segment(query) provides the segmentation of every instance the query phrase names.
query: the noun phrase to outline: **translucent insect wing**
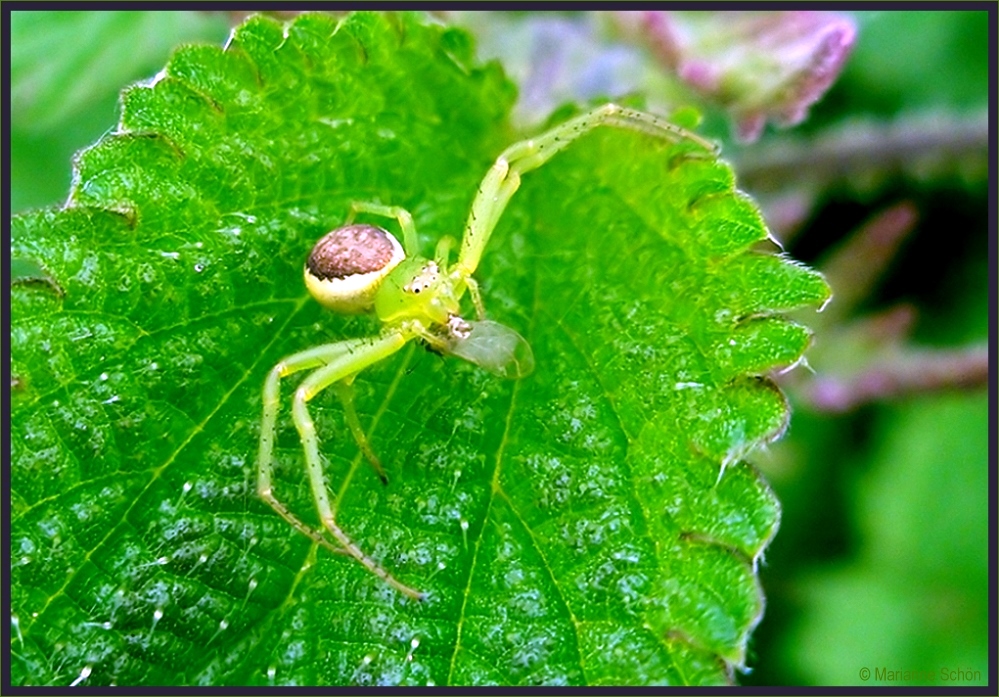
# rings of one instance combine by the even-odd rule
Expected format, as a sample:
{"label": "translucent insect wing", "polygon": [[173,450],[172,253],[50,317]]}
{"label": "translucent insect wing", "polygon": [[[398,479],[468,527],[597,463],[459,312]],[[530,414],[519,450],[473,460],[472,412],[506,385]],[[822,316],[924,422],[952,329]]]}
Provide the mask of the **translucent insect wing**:
{"label": "translucent insect wing", "polygon": [[450,350],[452,354],[469,361],[500,377],[511,379],[518,379],[528,375],[534,370],[534,357],[530,346],[526,340],[514,330],[494,321],[485,320],[481,321],[468,321],[471,331],[467,337],[454,340]]}

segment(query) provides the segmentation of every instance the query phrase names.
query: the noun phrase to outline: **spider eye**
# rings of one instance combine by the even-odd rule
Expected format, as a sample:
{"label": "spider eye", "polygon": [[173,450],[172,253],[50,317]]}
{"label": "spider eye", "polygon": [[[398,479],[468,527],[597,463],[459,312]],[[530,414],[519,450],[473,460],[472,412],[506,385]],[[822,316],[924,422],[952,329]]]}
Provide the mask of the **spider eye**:
{"label": "spider eye", "polygon": [[324,236],[317,242],[305,263],[304,274],[306,285],[310,292],[322,305],[340,313],[351,314],[371,310],[376,293],[383,279],[406,257],[402,247],[396,238],[384,229],[366,224],[355,224],[337,228]]}
{"label": "spider eye", "polygon": [[430,260],[412,278],[404,287],[404,291],[417,295],[437,284],[440,277],[438,264]]}

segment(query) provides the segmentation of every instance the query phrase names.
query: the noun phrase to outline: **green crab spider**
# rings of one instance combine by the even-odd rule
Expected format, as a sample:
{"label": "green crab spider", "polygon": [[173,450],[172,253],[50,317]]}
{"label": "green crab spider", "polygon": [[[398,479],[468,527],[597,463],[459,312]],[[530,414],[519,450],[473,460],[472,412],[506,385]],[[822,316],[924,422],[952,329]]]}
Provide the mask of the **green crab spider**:
{"label": "green crab spider", "polygon": [[[257,487],[259,496],[296,530],[333,552],[349,555],[382,580],[409,598],[422,601],[424,594],[398,580],[356,545],[336,521],[336,511],[327,488],[316,429],[306,405],[319,393],[332,385],[344,406],[345,419],[358,446],[386,484],[386,475],[364,432],[353,406],[351,385],[358,372],[396,353],[411,340],[419,339],[435,352],[461,357],[503,378],[518,379],[531,373],[535,362],[528,342],[513,329],[486,319],[481,294],[473,277],[490,236],[524,174],[539,167],[578,138],[599,126],[621,127],[668,139],[688,139],[714,154],[716,146],[696,135],[650,114],[608,103],[555,127],[537,137],[515,143],[502,152],[483,179],[472,202],[456,262],[450,266],[448,258],[455,241],[450,236],[440,239],[433,260],[419,256],[416,230],[410,214],[402,208],[355,201],[345,224],[319,239],[304,265],[305,284],[316,301],[339,313],[375,312],[384,326],[377,336],[350,339],[314,347],[285,357],[271,369],[264,383]],[[275,426],[280,404],[280,379],[305,370],[313,371],[297,386],[292,401],[292,417],[302,442],[308,479],[323,530],[307,525],[281,502],[273,492]],[[403,245],[381,227],[351,223],[359,212],[397,219],[403,235]],[[462,319],[460,303],[467,290],[476,311],[477,320]]]}

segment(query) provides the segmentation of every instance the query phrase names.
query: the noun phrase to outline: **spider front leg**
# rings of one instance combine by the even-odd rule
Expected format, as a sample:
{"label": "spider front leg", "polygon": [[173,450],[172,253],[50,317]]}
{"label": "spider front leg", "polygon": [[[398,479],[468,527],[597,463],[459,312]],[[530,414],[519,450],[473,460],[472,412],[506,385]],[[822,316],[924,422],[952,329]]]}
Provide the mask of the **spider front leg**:
{"label": "spider front leg", "polygon": [[521,176],[541,166],[581,136],[600,126],[612,126],[640,132],[669,140],[687,139],[695,143],[711,154],[717,151],[716,145],[698,135],[653,115],[613,104],[605,104],[555,127],[539,136],[513,144],[500,155],[481,183],[472,204],[467,222],[455,271],[457,276],[467,278],[475,272],[490,236],[509,201],[519,186]]}
{"label": "spider front leg", "polygon": [[[465,288],[469,292],[479,320],[483,320],[485,316],[485,311],[478,283],[469,275],[464,275],[460,269],[456,273],[452,273],[452,279],[458,289],[456,294],[459,298]],[[441,269],[450,269],[449,259],[451,251],[457,244],[455,239],[449,235],[445,235],[438,241],[434,258]]]}
{"label": "spider front leg", "polygon": [[307,471],[315,504],[322,524],[342,548],[333,550],[351,555],[371,572],[408,597],[419,600],[423,597],[421,593],[397,580],[356,545],[336,522],[334,508],[330,501],[315,426],[307,407],[307,402],[324,389],[336,383],[349,378],[365,368],[395,353],[415,335],[400,330],[394,330],[374,338],[348,340],[303,351],[280,362],[271,372],[265,384],[258,475],[258,493],[280,515],[302,533],[328,547],[332,546],[321,535],[293,515],[272,493],[273,453],[274,433],[279,401],[279,380],[282,376],[311,368],[318,368],[303,381],[294,394],[292,415],[303,446]]}
{"label": "spider front leg", "polygon": [[350,224],[359,212],[364,212],[397,219],[403,234],[403,245],[407,256],[416,256],[418,252],[418,239],[414,222],[411,215],[406,209],[396,206],[386,206],[378,203],[354,201],[350,204],[351,211],[344,224]]}

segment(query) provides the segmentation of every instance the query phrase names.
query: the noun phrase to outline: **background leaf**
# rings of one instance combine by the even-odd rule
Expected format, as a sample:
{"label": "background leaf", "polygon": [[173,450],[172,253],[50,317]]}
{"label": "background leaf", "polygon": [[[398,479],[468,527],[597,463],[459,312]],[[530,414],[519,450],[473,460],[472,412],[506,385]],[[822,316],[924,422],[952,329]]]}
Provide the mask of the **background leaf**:
{"label": "background leaf", "polygon": [[[803,589],[810,606],[801,623],[787,634],[782,649],[790,654],[797,670],[814,672],[827,684],[898,684],[919,685],[949,683],[985,685],[988,679],[979,642],[988,634],[987,617],[981,610],[980,599],[988,593],[988,544],[979,532],[987,522],[981,508],[966,505],[988,487],[987,444],[980,436],[981,424],[987,419],[988,405],[986,395],[950,395],[919,400],[887,411],[877,417],[873,458],[850,489],[852,508],[860,520],[860,558],[851,564],[812,570]],[[817,651],[827,637],[840,640],[843,653],[856,659],[839,663]],[[828,609],[846,603],[854,606],[864,622],[879,629],[856,633],[857,617]],[[859,670],[865,666],[872,672],[865,681]],[[942,646],[936,639],[943,633],[949,640]],[[899,622],[894,619],[912,616],[915,621]]]}
{"label": "background leaf", "polygon": [[[882,395],[842,415],[816,409],[802,392],[789,394],[795,413],[790,435],[754,459],[783,503],[782,525],[760,574],[767,593],[767,615],[754,633],[751,651],[761,658],[744,684],[874,685],[878,670],[910,670],[909,678],[896,677],[890,684],[946,687],[994,682],[992,636],[983,620],[990,612],[988,551],[996,546],[988,477],[996,462],[989,435],[995,414],[988,388],[995,377],[969,381],[967,375],[944,386]],[[896,158],[881,136],[867,156],[816,188],[796,227],[781,225],[777,206],[766,217],[778,236],[782,227],[795,235],[791,252],[825,269],[860,229],[901,205],[917,214],[886,269],[875,262],[856,269],[874,280],[859,296],[857,282],[838,285],[830,273],[839,321],[816,332],[816,344],[808,359],[820,378],[852,363],[861,365],[896,341],[895,365],[905,366],[911,356],[955,355],[980,348],[987,358],[994,305],[990,275],[995,237],[989,205],[995,187],[987,164],[996,158],[988,140],[990,32],[994,33],[994,15],[985,11],[856,12],[860,27],[856,49],[841,78],[796,135],[810,179],[832,161],[846,162],[871,135],[896,135]],[[739,157],[740,182],[759,199],[776,186],[783,196],[802,181],[800,165],[787,180],[750,177],[749,158]],[[877,340],[876,321],[909,311],[909,330]],[[779,136],[756,145],[761,155],[776,153],[786,142]],[[855,339],[866,321],[871,338],[860,352]],[[860,303],[844,315],[842,300],[850,294]],[[851,136],[835,149],[828,137]],[[861,668],[872,671],[865,682]]]}
{"label": "background leaf", "polygon": [[69,161],[73,153],[105,133],[116,118],[118,94],[124,84],[153,75],[161,68],[174,46],[186,41],[223,41],[229,29],[222,13],[162,11],[18,11],[10,12],[10,89],[11,129],[9,148],[11,163],[11,207],[13,211],[65,201],[70,179]]}
{"label": "background leaf", "polygon": [[[410,17],[361,14],[343,21],[307,14],[286,27],[255,17],[239,28],[225,51],[205,45],[180,48],[156,83],[125,90],[120,130],[79,155],[69,207],[22,215],[13,221],[13,255],[49,273],[65,296],[43,283],[12,288],[12,435],[13,679],[16,684],[228,684],[713,683],[731,680],[763,607],[755,566],[778,524],[778,503],[742,454],[783,432],[788,416],[784,398],[762,375],[799,359],[809,332],[773,313],[823,301],[829,292],[819,275],[778,257],[750,252],[767,234],[753,203],[734,191],[731,170],[688,142],[669,143],[607,129],[587,137],[528,178],[496,231],[478,276],[490,316],[523,332],[535,350],[537,373],[513,384],[411,346],[358,378],[358,409],[391,480],[384,487],[356,451],[332,394],[312,402],[341,522],[362,548],[429,597],[423,604],[407,601],[353,561],[313,547],[257,499],[254,486],[261,385],[266,371],[282,356],[314,344],[377,332],[374,319],[331,317],[306,296],[300,266],[313,240],[342,221],[352,199],[375,200],[411,209],[428,252],[440,235],[459,232],[479,180],[497,153],[515,138],[505,124],[514,92],[495,66],[475,67],[467,35]],[[278,440],[277,493],[307,520],[314,520],[298,439],[285,411]]]}

